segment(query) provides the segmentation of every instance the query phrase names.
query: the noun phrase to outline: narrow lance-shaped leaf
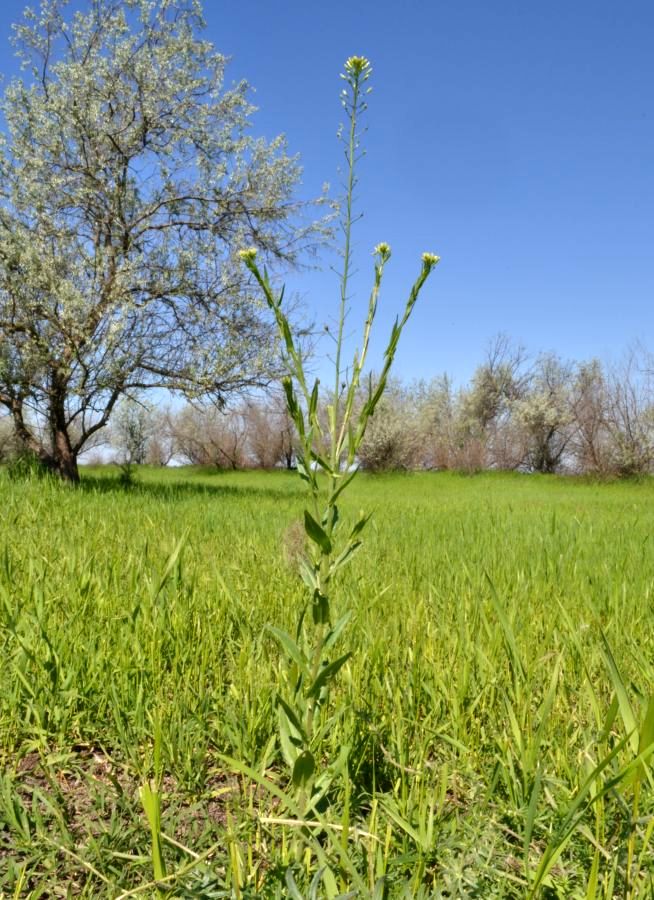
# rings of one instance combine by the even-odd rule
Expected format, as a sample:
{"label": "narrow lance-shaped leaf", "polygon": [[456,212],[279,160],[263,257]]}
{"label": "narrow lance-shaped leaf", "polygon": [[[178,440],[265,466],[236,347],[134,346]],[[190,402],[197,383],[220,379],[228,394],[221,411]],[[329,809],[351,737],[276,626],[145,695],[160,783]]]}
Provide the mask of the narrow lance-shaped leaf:
{"label": "narrow lance-shaped leaf", "polygon": [[317,697],[322,689],[338,672],[342,667],[352,656],[352,652],[348,652],[336,660],[323,667],[313,683],[310,687],[307,693],[307,697]]}
{"label": "narrow lance-shaped leaf", "polygon": [[338,620],[330,630],[325,641],[324,648],[326,650],[330,649],[337,641],[344,629],[350,621],[352,617],[352,611],[348,611],[341,617]]}
{"label": "narrow lance-shaped leaf", "polygon": [[313,595],[312,610],[312,617],[315,625],[325,625],[330,623],[330,606],[328,597],[323,594],[320,590],[316,590]]}
{"label": "narrow lance-shaped leaf", "polygon": [[316,379],[310,398],[308,414],[309,414],[309,419],[312,424],[316,418],[319,396],[319,387],[320,381]]}
{"label": "narrow lance-shaped leaf", "polygon": [[292,735],[293,743],[303,742],[307,742],[307,736],[303,726],[297,714],[286,700],[280,695],[277,698],[277,702],[284,712],[290,725],[292,725],[294,732]]}
{"label": "narrow lance-shaped leaf", "polygon": [[311,457],[320,467],[326,474],[331,475],[336,474],[331,465],[320,452],[316,449],[311,449]]}
{"label": "narrow lance-shaped leaf", "polygon": [[305,530],[310,539],[319,546],[322,551],[327,555],[331,554],[332,545],[328,535],[313,517],[309,511],[305,510],[304,514]]}
{"label": "narrow lance-shaped leaf", "polygon": [[[654,751],[654,695],[649,697],[644,718],[640,731],[638,750],[639,755],[646,754],[646,751]],[[636,771],[635,781],[640,781],[645,777],[646,771],[644,762]]]}
{"label": "narrow lance-shaped leaf", "polygon": [[301,789],[306,789],[314,775],[316,767],[314,755],[309,751],[305,749],[297,758],[294,765],[292,775],[292,780],[295,787]]}
{"label": "narrow lance-shaped leaf", "polygon": [[609,669],[612,683],[617,697],[619,709],[628,738],[629,744],[634,754],[638,755],[639,742],[638,725],[631,706],[623,680],[614,658],[609,644],[603,632],[601,632],[605,660]]}
{"label": "narrow lance-shaped leaf", "polygon": [[308,483],[311,489],[315,489],[316,481],[316,477],[311,465],[307,465],[306,459],[301,455],[298,454],[296,461],[296,469],[301,479]]}
{"label": "narrow lance-shaped leaf", "polygon": [[372,513],[366,514],[362,514],[360,518],[355,525],[352,530],[350,534],[350,540],[356,539],[361,532],[362,532],[366,525],[370,520],[373,514]]}
{"label": "narrow lance-shaped leaf", "polygon": [[288,633],[274,626],[267,625],[266,630],[275,638],[285,651],[290,659],[296,664],[301,673],[308,675],[309,671],[309,665],[307,657],[294,641]]}
{"label": "narrow lance-shaped leaf", "polygon": [[328,528],[331,534],[333,535],[338,526],[340,519],[340,514],[337,504],[333,504],[328,506],[323,515],[322,522],[323,527]]}
{"label": "narrow lance-shaped leaf", "polygon": [[356,553],[358,552],[362,545],[362,541],[355,541],[354,543],[350,543],[330,565],[330,576],[332,576],[350,562]]}
{"label": "narrow lance-shaped leaf", "polygon": [[319,590],[318,580],[316,570],[314,566],[306,560],[302,559],[299,565],[301,578],[307,586],[313,593]]}
{"label": "narrow lance-shaped leaf", "polygon": [[333,493],[331,498],[333,503],[343,492],[349,485],[357,475],[359,469],[353,469],[352,471],[340,476],[341,480],[339,485]]}
{"label": "narrow lance-shaped leaf", "polygon": [[287,713],[285,709],[279,706],[277,711],[278,717],[280,746],[287,765],[292,769],[299,754],[298,744],[291,736],[291,728]]}

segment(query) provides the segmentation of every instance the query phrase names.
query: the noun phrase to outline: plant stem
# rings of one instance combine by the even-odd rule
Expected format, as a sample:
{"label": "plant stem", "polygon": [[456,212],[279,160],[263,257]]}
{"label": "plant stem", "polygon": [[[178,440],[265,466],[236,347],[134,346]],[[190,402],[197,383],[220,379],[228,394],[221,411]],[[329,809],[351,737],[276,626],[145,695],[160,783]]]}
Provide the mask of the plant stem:
{"label": "plant stem", "polygon": [[[346,198],[346,207],[344,223],[344,258],[340,289],[340,303],[335,360],[335,375],[331,429],[331,453],[332,473],[340,471],[340,460],[338,456],[338,443],[335,441],[339,418],[341,381],[341,362],[344,328],[346,317],[347,292],[351,265],[351,232],[353,220],[353,196],[355,181],[357,111],[360,92],[360,72],[353,75],[352,88],[352,100],[347,158],[348,162],[348,176]],[[332,474],[332,482],[336,476]]]}

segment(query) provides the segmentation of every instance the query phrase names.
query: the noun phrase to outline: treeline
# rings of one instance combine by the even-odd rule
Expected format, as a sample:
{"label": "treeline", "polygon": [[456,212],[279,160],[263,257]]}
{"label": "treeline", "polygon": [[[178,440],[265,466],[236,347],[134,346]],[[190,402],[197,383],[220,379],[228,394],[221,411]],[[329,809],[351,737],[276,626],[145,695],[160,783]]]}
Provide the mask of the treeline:
{"label": "treeline", "polygon": [[[407,384],[392,380],[370,425],[359,455],[360,466],[371,471],[449,469],[469,472],[488,469],[626,477],[654,472],[654,361],[643,348],[634,349],[615,367],[597,361],[567,362],[554,354],[543,354],[533,359],[503,336],[496,339],[467,387],[455,388],[447,376]],[[151,408],[133,399],[119,405],[104,443],[87,455],[87,461],[115,461],[122,465],[183,463],[234,469],[288,467],[294,466],[295,434],[280,391],[223,408],[188,403],[177,409]],[[6,420],[0,423],[0,460],[21,451]]]}
{"label": "treeline", "polygon": [[640,348],[632,350],[617,367],[594,360],[580,363],[564,361],[555,354],[543,354],[532,360],[503,336],[493,343],[483,364],[478,367],[468,387],[456,390],[446,376],[410,385],[393,384],[370,427],[361,459],[362,466],[374,471],[399,469],[512,470],[529,472],[585,474],[626,477],[651,473],[654,469],[654,363],[648,353]]}
{"label": "treeline", "polygon": [[[281,392],[275,392],[257,399],[247,399],[237,405],[222,409],[214,405],[187,404],[180,409],[152,409],[133,401],[126,401],[119,406],[110,431],[110,442],[113,449],[113,461],[123,466],[147,463],[155,465],[188,464],[231,469],[293,467],[295,459],[295,436],[292,422],[286,411],[285,400]],[[89,461],[100,461],[106,457],[106,448],[98,448]]]}

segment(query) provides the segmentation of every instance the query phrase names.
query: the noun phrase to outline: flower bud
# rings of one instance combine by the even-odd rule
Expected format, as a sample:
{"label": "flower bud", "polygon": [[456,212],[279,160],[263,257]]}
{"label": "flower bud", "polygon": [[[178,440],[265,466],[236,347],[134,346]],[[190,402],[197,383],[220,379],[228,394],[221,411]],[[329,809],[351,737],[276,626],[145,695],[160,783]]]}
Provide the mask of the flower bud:
{"label": "flower bud", "polygon": [[371,71],[370,63],[368,59],[362,56],[350,56],[345,63],[345,69],[347,73],[356,77],[362,75],[367,78]]}
{"label": "flower bud", "polygon": [[240,259],[247,265],[253,264],[256,258],[257,254],[256,248],[252,247],[251,248],[243,249],[238,252]]}
{"label": "flower bud", "polygon": [[430,269],[434,266],[440,261],[440,257],[432,253],[426,252],[422,254],[422,260],[423,264],[426,268]]}

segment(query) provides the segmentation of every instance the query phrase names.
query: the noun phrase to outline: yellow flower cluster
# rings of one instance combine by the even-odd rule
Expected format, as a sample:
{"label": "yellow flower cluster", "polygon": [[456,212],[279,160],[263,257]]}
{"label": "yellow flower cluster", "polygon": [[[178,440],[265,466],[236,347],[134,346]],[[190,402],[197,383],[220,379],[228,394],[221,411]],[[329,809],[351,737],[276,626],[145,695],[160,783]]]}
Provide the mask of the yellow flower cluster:
{"label": "yellow flower cluster", "polygon": [[253,247],[243,249],[238,252],[239,257],[244,263],[249,264],[254,263],[257,255],[257,250]]}
{"label": "yellow flower cluster", "polygon": [[426,252],[422,254],[422,260],[424,265],[430,269],[440,261],[440,257],[432,253]]}
{"label": "yellow flower cluster", "polygon": [[350,74],[355,76],[360,75],[370,69],[370,63],[368,59],[362,56],[350,56],[345,63],[345,70]]}

